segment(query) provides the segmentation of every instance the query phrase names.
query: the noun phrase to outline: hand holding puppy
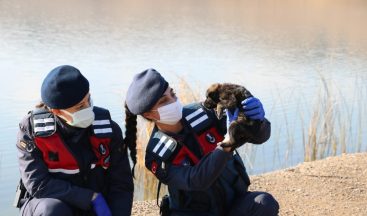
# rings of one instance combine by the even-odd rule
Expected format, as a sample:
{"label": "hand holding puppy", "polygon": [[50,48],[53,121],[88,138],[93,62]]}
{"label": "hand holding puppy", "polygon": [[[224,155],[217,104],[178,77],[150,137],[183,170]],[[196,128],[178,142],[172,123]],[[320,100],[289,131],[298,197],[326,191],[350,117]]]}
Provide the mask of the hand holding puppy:
{"label": "hand holding puppy", "polygon": [[265,116],[265,112],[263,108],[263,106],[259,99],[254,97],[249,97],[241,102],[241,103],[243,107],[242,107],[244,111],[245,116],[252,120],[258,120],[262,121],[263,120]]}

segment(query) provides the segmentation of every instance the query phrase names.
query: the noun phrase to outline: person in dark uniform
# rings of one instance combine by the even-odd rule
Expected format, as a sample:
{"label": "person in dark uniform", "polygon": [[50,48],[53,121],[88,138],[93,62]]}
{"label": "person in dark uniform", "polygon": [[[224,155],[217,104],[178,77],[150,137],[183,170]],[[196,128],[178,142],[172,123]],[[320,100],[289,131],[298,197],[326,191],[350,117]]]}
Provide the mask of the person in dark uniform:
{"label": "person in dark uniform", "polygon": [[123,216],[131,214],[133,195],[133,179],[126,148],[120,127],[111,118],[108,110],[93,105],[89,89],[89,82],[76,67],[64,65],[55,68],[47,75],[42,84],[41,91],[42,103],[35,109],[29,112],[21,122],[17,140],[18,157],[21,179],[20,190],[24,190],[18,198],[17,203],[20,208],[20,215],[64,216],[94,215],[101,216],[119,215]]}
{"label": "person in dark uniform", "polygon": [[[250,181],[243,163],[237,151],[232,151],[231,147],[223,148],[219,145],[229,140],[226,135],[228,125],[238,117],[227,111],[227,118],[218,119],[213,110],[208,110],[200,103],[194,103],[183,107],[177,98],[174,91],[163,77],[155,69],[149,69],[136,75],[129,87],[126,98],[126,121],[127,135],[126,139],[130,142],[135,142],[134,132],[136,132],[136,115],[140,115],[149,121],[153,121],[155,125],[146,148],[145,165],[160,181],[168,186],[169,198],[160,203],[168,203],[168,208],[161,206],[161,215],[262,215],[270,216],[278,214],[279,206],[277,201],[267,192],[248,192]],[[249,129],[256,139],[248,140],[249,143],[258,144],[264,143],[270,136],[270,122],[264,117],[265,113],[261,101],[253,97],[242,102],[245,115],[249,118],[257,121]]]}

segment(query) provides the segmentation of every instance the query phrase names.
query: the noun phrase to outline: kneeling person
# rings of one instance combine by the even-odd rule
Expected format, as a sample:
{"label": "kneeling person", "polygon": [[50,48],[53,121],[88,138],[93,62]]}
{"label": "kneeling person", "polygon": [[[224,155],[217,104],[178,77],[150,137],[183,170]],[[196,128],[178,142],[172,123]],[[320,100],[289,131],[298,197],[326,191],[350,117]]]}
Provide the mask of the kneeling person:
{"label": "kneeling person", "polygon": [[[145,118],[154,122],[155,126],[146,149],[145,166],[163,183],[168,185],[169,197],[169,215],[262,215],[266,216],[277,215],[279,207],[277,202],[270,194],[263,192],[248,192],[250,181],[243,163],[239,155],[231,147],[222,148],[219,143],[226,142],[224,138],[231,121],[235,120],[234,115],[219,120],[212,109],[207,109],[200,103],[194,103],[183,107],[177,98],[173,90],[165,79],[154,69],[149,69],[136,75],[128,90],[126,98],[127,136],[132,135],[128,130],[136,131],[136,115],[141,115]],[[264,143],[270,136],[270,122],[264,118],[264,110],[258,98],[253,98],[251,104],[244,102],[244,106],[256,106],[251,108],[251,117],[259,121],[249,129],[253,135],[247,142],[257,144]],[[137,141],[127,137],[130,142]],[[134,142],[127,144],[134,146]]]}
{"label": "kneeling person", "polygon": [[29,112],[20,124],[17,143],[21,181],[21,188],[25,191],[19,199],[19,204],[21,215],[48,215],[52,216],[91,215],[103,216],[116,215],[130,215],[132,206],[133,190],[132,175],[126,149],[123,140],[121,129],[111,118],[108,110],[93,105],[89,91],[89,82],[75,67],[64,65],[53,69],[44,79],[41,89],[42,103],[34,110]]}

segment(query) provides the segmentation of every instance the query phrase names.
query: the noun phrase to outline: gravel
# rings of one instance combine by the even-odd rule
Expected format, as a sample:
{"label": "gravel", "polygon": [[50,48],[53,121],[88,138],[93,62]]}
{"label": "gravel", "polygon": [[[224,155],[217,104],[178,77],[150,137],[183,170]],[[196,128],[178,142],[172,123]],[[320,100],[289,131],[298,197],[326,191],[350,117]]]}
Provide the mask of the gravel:
{"label": "gravel", "polygon": [[[251,176],[252,185],[250,187],[250,191],[265,191],[271,193],[278,201],[280,205],[280,215],[330,215],[335,216],[354,215],[367,216],[367,153],[357,153],[355,154],[344,154],[340,156],[327,158],[322,160],[310,162],[305,162],[295,167],[256,176]],[[151,201],[135,201],[133,207],[132,215],[146,215],[148,216],[159,215],[159,211],[155,200]]]}

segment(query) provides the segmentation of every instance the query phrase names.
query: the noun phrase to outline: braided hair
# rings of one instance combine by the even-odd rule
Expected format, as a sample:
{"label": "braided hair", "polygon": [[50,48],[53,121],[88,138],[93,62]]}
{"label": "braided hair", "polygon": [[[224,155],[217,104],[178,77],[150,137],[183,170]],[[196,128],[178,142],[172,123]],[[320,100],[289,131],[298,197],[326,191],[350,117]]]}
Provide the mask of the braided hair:
{"label": "braided hair", "polygon": [[126,128],[124,142],[127,146],[130,152],[130,156],[133,162],[132,173],[134,177],[134,169],[137,162],[137,146],[136,142],[137,138],[137,116],[130,112],[126,103],[125,104],[125,122]]}

